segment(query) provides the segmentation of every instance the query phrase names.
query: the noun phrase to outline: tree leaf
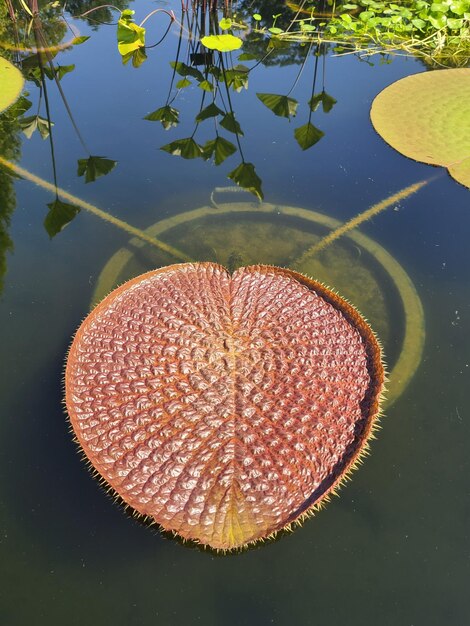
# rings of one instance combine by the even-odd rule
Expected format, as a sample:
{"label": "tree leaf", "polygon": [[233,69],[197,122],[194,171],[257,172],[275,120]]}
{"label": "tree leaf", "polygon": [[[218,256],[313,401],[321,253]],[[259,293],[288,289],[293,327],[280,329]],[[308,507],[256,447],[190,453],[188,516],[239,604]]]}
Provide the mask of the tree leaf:
{"label": "tree leaf", "polygon": [[203,156],[203,149],[192,137],[176,140],[159,148],[173,155],[188,159],[198,158]]}
{"label": "tree leaf", "polygon": [[159,121],[162,125],[165,130],[177,125],[179,122],[179,111],[175,109],[169,105],[167,105],[148,114],[144,119],[150,121]]}
{"label": "tree leaf", "polygon": [[238,167],[228,174],[228,177],[241,187],[248,190],[262,200],[264,196],[261,187],[262,181],[257,175],[253,164],[242,162]]}
{"label": "tree leaf", "polygon": [[220,123],[221,126],[230,132],[243,136],[244,134],[238,122],[235,118],[233,112],[228,112],[230,113],[226,113]]}
{"label": "tree leaf", "polygon": [[294,130],[294,134],[296,139],[302,150],[307,150],[319,141],[324,135],[324,133],[309,122],[306,124]]}
{"label": "tree leaf", "polygon": [[200,122],[206,119],[220,115],[224,115],[224,111],[219,108],[214,102],[213,102],[200,111],[196,118],[196,122]]}
{"label": "tree leaf", "polygon": [[80,210],[77,206],[63,202],[57,198],[54,202],[47,204],[49,211],[44,221],[44,225],[48,234],[52,238],[66,227],[80,211]]}
{"label": "tree leaf", "polygon": [[298,101],[285,95],[272,94],[268,93],[256,93],[258,99],[276,115],[290,119],[291,115],[295,117],[298,105]]}
{"label": "tree leaf", "polygon": [[241,47],[243,42],[240,38],[230,34],[224,34],[220,35],[211,35],[203,37],[201,40],[202,45],[209,49],[216,50],[220,52],[228,52],[236,50]]}
{"label": "tree leaf", "polygon": [[233,143],[220,136],[218,136],[213,140],[208,141],[203,147],[203,156],[206,160],[214,156],[215,165],[219,165],[237,151],[236,147]]}
{"label": "tree leaf", "polygon": [[85,183],[93,182],[98,178],[107,174],[113,170],[117,163],[117,161],[112,160],[99,156],[91,156],[86,159],[78,159],[78,168],[77,172],[78,176],[85,176]]}

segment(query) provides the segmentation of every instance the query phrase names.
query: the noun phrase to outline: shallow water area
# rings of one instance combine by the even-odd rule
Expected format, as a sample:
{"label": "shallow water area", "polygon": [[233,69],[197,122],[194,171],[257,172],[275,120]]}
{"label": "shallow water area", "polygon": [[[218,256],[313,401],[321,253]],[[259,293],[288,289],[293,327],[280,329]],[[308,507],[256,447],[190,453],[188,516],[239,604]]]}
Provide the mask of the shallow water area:
{"label": "shallow water area", "polygon": [[[56,64],[76,66],[59,82],[86,150],[77,134],[55,81],[47,81],[53,143],[34,132],[29,140],[1,115],[0,155],[52,183],[54,161],[59,187],[197,259],[237,264],[272,263],[291,267],[306,250],[333,229],[284,211],[289,206],[343,223],[408,185],[437,176],[420,190],[361,225],[360,233],[385,250],[406,273],[423,307],[425,339],[417,370],[384,415],[369,457],[326,508],[293,532],[239,554],[223,556],[180,543],[126,515],[93,478],[74,443],[62,405],[64,360],[73,334],[93,303],[117,284],[156,265],[174,262],[169,255],[84,209],[51,239],[43,224],[55,195],[26,179],[18,180],[1,171],[0,210],[2,225],[3,292],[0,297],[0,437],[0,557],[1,561],[0,622],[6,626],[113,623],[117,625],[150,624],[305,624],[462,625],[470,620],[467,584],[470,568],[469,413],[467,395],[470,373],[470,262],[468,252],[470,192],[441,170],[404,158],[374,132],[368,116],[373,97],[395,80],[427,69],[421,60],[401,57],[361,59],[324,50],[316,69],[315,93],[325,91],[337,101],[328,113],[319,106],[310,121],[325,134],[312,148],[301,150],[293,132],[308,121],[315,70],[314,49],[296,44],[273,55],[250,72],[248,88],[230,92],[232,108],[244,136],[218,128],[237,150],[218,166],[201,158],[183,159],[159,148],[192,135],[204,92],[193,78],[172,103],[179,111],[179,124],[166,130],[159,123],[142,119],[176,94],[172,66],[180,41],[176,24],[140,67],[122,64],[116,45],[116,26],[91,25],[84,20],[71,21],[88,40],[54,56]],[[363,311],[382,340],[390,370],[400,359],[407,324],[399,291],[384,266],[348,234],[299,269],[330,285]],[[214,190],[235,185],[228,176],[242,161],[254,164],[267,204],[278,209],[264,212],[253,194]],[[77,174],[77,161],[92,154],[118,161],[114,169],[88,185]],[[284,120],[265,107],[255,93],[287,94],[296,82],[290,96],[299,102],[296,116]],[[180,6],[146,4],[140,0],[131,4],[139,22],[154,8],[173,9],[179,19]],[[149,45],[161,38],[168,22],[161,14],[147,24]],[[215,138],[213,119],[202,120],[194,137],[200,144]],[[39,88],[29,79],[27,86],[33,116],[39,103]],[[190,64],[187,38],[182,37],[180,61]],[[90,7],[87,3],[74,2],[76,14]],[[308,58],[297,81],[302,57]],[[205,206],[206,213],[187,218]],[[40,114],[46,118],[43,95]],[[241,61],[250,68],[257,60]]]}

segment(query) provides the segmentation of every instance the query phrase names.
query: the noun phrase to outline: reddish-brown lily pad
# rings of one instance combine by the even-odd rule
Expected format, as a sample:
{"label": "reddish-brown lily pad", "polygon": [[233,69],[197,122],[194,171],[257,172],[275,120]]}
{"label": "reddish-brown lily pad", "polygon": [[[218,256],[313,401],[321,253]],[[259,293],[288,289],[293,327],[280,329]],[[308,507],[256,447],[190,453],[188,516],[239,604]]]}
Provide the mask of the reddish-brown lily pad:
{"label": "reddish-brown lily pad", "polygon": [[139,276],[112,292],[82,323],[71,346],[66,367],[66,402],[72,425],[83,451],[97,471],[127,504],[180,536],[217,549],[229,550],[262,539],[291,524],[317,505],[338,485],[363,451],[378,410],[384,376],[379,345],[366,322],[352,306],[320,284],[292,271],[268,266],[254,266],[239,269],[232,275],[219,264],[202,263],[173,265]]}

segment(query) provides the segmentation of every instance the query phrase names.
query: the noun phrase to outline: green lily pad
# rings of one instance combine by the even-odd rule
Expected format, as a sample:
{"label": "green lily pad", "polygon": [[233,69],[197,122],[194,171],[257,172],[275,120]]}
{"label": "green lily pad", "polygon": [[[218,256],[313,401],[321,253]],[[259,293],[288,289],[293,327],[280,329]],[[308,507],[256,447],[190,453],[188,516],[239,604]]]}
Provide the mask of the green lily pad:
{"label": "green lily pad", "polygon": [[202,45],[209,49],[216,50],[222,52],[227,52],[234,51],[238,49],[242,46],[242,40],[234,35],[228,34],[223,34],[221,35],[211,35],[203,37],[201,40]]}
{"label": "green lily pad", "polygon": [[397,81],[381,92],[374,100],[371,110],[371,120],[375,129],[383,139],[402,154],[417,161],[447,167],[449,174],[462,185],[470,188],[470,68],[459,68],[420,73]]}
{"label": "green lily pad", "polygon": [[0,59],[0,82],[1,86],[0,95],[0,112],[2,112],[15,102],[20,95],[24,84],[24,79],[20,71],[12,64],[1,56]]}

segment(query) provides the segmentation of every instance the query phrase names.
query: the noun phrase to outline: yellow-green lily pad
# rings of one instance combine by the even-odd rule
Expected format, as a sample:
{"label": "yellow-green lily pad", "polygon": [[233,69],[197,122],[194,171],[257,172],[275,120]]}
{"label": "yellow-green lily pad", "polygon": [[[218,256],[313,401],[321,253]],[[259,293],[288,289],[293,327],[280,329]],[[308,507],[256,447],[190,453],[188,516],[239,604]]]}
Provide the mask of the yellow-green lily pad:
{"label": "yellow-green lily pad", "polygon": [[371,110],[371,120],[375,129],[382,138],[400,153],[415,160],[430,164],[447,167],[450,175],[461,184],[470,188],[470,68],[459,68],[420,73],[399,80],[382,91],[374,100]]}
{"label": "yellow-green lily pad", "polygon": [[0,56],[0,83],[1,87],[0,94],[0,113],[2,112],[15,102],[20,95],[24,84],[24,79],[21,73],[14,65],[4,58]]}

